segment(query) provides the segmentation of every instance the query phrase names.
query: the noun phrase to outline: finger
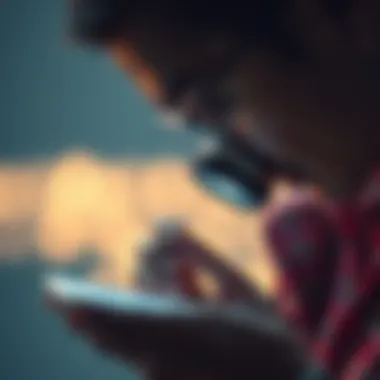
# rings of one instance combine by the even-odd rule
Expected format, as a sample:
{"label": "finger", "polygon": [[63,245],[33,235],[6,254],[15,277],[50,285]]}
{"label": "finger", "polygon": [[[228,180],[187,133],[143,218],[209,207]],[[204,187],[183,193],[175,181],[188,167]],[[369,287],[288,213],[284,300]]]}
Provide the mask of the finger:
{"label": "finger", "polygon": [[215,277],[219,285],[220,293],[219,295],[221,300],[230,301],[239,300],[256,305],[258,301],[261,297],[256,287],[241,274],[225,261],[221,259],[205,245],[199,243],[193,239],[184,237],[179,243],[178,241],[177,249],[180,250],[185,260],[186,260],[194,266],[205,270]]}
{"label": "finger", "polygon": [[145,358],[138,354],[140,351],[135,349],[136,345],[134,334],[129,334],[125,331],[123,323],[118,316],[106,316],[101,313],[83,309],[75,309],[65,312],[64,317],[69,327],[82,336],[100,351],[128,362],[133,362],[137,364],[144,362]]}
{"label": "finger", "polygon": [[[287,372],[296,371],[300,361],[289,339],[282,335],[281,329],[275,329],[272,333],[270,324],[266,324],[263,317],[258,319],[252,318],[251,327],[237,319],[221,318],[217,316],[180,317],[176,316],[169,318],[138,316],[130,316],[80,311],[76,310],[74,314],[70,313],[70,320],[80,321],[80,331],[94,342],[102,350],[127,360],[131,360],[141,366],[154,363],[157,369],[167,369],[161,376],[169,373],[168,368],[175,374],[185,368],[188,374],[193,373],[196,378],[206,373],[221,378],[255,371],[272,379],[272,373],[278,375]],[[278,367],[273,369],[273,363]]]}
{"label": "finger", "polygon": [[148,364],[144,364],[143,373],[146,379],[151,380],[177,380],[179,379],[184,380],[188,378],[186,369],[174,368],[174,366],[172,365],[161,362],[161,363],[156,362],[152,362]]}
{"label": "finger", "polygon": [[164,250],[158,245],[151,242],[145,243],[140,246],[140,260],[137,273],[136,280],[138,288],[145,291],[157,293],[160,292],[171,292],[178,293],[188,298],[199,299],[201,296],[201,290],[198,285],[196,267],[187,261],[182,255],[180,250],[174,255],[169,252],[172,248],[168,247]]}
{"label": "finger", "polygon": [[129,316],[123,314],[76,308],[70,310],[66,310],[63,315],[69,326],[89,340],[98,347],[111,353],[117,354],[126,358],[138,360],[144,362],[149,361],[151,357],[159,360],[163,360],[167,357],[172,357],[174,352],[181,347],[189,351],[196,348],[197,344],[196,338],[189,339],[188,334],[183,332],[189,324],[182,319],[170,318],[149,317],[142,315]]}
{"label": "finger", "polygon": [[[179,227],[175,222],[175,228],[169,228],[170,233],[164,233],[166,229],[158,228],[157,233],[157,239],[141,245],[140,252],[142,254],[140,262],[142,271],[144,272],[149,281],[150,287],[143,287],[154,291],[163,288],[167,288],[192,297],[198,297],[203,293],[195,274],[197,269],[203,269],[210,273],[216,280],[219,285],[220,292],[218,298],[225,301],[231,301],[238,300],[247,303],[256,303],[260,297],[258,292],[251,283],[229,265],[221,260],[210,250],[205,245],[200,243],[187,231],[181,226]],[[178,277],[178,271],[181,265],[187,266],[193,268],[193,274],[184,278]]]}
{"label": "finger", "polygon": [[199,371],[198,372],[194,366],[186,367],[173,365],[173,362],[168,364],[160,363],[152,363],[144,367],[143,373],[147,380],[211,380],[216,378],[221,379],[223,378],[215,374],[211,374],[210,372]]}
{"label": "finger", "polygon": [[142,315],[131,316],[94,312],[90,313],[76,310],[75,314],[70,316],[70,320],[75,320],[81,322],[75,324],[75,328],[102,351],[127,361],[132,361],[141,368],[150,363],[156,363],[158,368],[172,368],[172,373],[187,368],[187,373],[192,371],[198,374],[218,371],[221,361],[229,360],[230,350],[221,349],[222,336],[217,339],[209,334],[211,322],[207,318],[187,316],[157,317],[149,317]]}

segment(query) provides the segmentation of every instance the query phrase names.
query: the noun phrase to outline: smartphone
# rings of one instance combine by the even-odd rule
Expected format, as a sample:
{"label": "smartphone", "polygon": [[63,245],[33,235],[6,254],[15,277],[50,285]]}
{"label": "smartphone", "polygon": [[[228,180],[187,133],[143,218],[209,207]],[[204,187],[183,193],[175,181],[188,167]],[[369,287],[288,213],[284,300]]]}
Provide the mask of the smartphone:
{"label": "smartphone", "polygon": [[44,283],[44,290],[47,297],[54,302],[65,309],[83,308],[97,310],[102,312],[124,314],[131,316],[137,316],[142,315],[156,317],[188,317],[192,315],[198,315],[203,308],[202,303],[190,301],[175,295],[165,295],[129,290],[123,290],[116,288],[101,285],[84,280],[61,276],[52,275],[45,278]]}

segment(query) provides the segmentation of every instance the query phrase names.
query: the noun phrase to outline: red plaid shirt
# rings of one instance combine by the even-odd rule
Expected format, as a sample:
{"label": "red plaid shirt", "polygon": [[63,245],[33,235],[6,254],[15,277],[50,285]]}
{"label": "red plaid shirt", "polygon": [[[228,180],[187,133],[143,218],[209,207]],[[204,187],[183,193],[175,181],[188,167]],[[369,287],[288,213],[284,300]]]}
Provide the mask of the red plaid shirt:
{"label": "red plaid shirt", "polygon": [[380,173],[379,171],[358,200],[344,205],[332,206],[317,200],[307,199],[300,199],[275,212],[269,219],[268,229],[269,241],[283,273],[279,289],[278,305],[281,313],[290,324],[298,331],[305,342],[316,365],[330,375],[332,379],[347,380],[369,380],[380,379],[380,208]]}

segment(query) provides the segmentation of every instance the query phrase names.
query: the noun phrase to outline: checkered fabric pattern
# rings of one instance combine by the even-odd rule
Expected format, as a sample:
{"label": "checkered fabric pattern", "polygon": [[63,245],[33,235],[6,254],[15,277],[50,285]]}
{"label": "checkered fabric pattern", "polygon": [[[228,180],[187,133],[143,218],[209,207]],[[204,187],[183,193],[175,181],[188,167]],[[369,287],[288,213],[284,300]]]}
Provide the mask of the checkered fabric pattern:
{"label": "checkered fabric pattern", "polygon": [[322,371],[329,373],[332,379],[343,380],[361,380],[380,379],[380,172],[377,173],[357,200],[338,205],[325,204],[319,200],[304,199],[291,203],[273,213],[268,222],[268,239],[282,272],[279,286],[278,303],[279,311],[305,342],[311,357]]}

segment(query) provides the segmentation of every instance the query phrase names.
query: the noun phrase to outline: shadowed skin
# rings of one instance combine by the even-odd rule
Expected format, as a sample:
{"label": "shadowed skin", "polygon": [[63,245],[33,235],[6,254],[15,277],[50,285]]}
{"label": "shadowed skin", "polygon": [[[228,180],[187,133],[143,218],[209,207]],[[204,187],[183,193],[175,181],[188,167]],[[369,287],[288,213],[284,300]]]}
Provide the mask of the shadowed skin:
{"label": "shadowed skin", "polygon": [[[347,200],[354,195],[380,157],[380,109],[379,105],[380,73],[380,3],[374,0],[357,2],[353,1],[253,0],[237,0],[234,4],[199,1],[143,0],[135,3],[119,0],[105,2],[86,0],[74,2],[74,20],[76,36],[84,41],[101,45],[132,78],[151,101],[160,108],[174,110],[193,122],[202,122],[216,129],[233,128],[243,138],[270,155],[272,159],[295,167],[332,197]],[[289,365],[296,356],[289,341],[286,349],[278,357],[271,353],[269,360],[254,360],[260,347],[265,347],[265,339],[250,353],[243,365],[241,351],[258,343],[258,330],[248,338],[241,325],[226,324],[222,327],[217,317],[214,325],[221,327],[214,335],[202,318],[194,330],[184,323],[177,330],[174,320],[165,332],[166,339],[179,339],[176,352],[185,356],[180,368],[171,369],[151,334],[144,342],[147,346],[143,360],[137,360],[147,369],[154,367],[159,372],[151,371],[153,377],[179,377],[216,378],[223,374],[228,378],[236,377],[242,367],[251,376],[270,378],[267,374],[285,360]],[[106,339],[108,349],[123,353],[131,360],[138,350],[127,351],[133,346],[128,336],[123,337],[119,326],[89,313],[77,327],[102,343]],[[220,360],[218,366],[199,365],[198,356],[178,348],[186,345],[188,330],[195,336],[205,338],[212,347],[228,350],[228,360]],[[197,350],[209,365],[214,362],[202,349],[204,341],[198,340]],[[283,369],[276,378],[295,378],[294,372]],[[101,16],[102,22],[87,21],[95,9]],[[262,361],[269,364],[263,372]],[[303,366],[296,364],[297,372]],[[156,320],[157,330],[161,324]]]}

